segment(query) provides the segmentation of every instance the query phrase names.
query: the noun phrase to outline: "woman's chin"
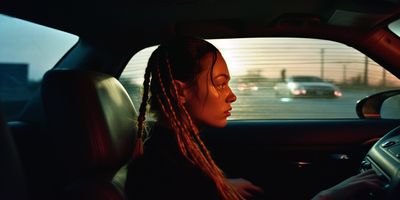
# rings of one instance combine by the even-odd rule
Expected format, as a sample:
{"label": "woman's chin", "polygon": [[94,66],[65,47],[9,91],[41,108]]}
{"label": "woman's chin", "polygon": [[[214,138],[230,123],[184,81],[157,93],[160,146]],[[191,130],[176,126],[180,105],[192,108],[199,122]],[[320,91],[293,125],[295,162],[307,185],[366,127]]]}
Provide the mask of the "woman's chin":
{"label": "woman's chin", "polygon": [[196,124],[200,127],[205,127],[220,128],[224,128],[227,124],[227,119],[225,118],[226,119],[222,119],[210,121],[211,120],[203,121],[202,123],[198,123]]}
{"label": "woman's chin", "polygon": [[222,120],[224,121],[221,121],[217,123],[213,124],[213,127],[218,128],[224,128],[227,124],[227,120]]}

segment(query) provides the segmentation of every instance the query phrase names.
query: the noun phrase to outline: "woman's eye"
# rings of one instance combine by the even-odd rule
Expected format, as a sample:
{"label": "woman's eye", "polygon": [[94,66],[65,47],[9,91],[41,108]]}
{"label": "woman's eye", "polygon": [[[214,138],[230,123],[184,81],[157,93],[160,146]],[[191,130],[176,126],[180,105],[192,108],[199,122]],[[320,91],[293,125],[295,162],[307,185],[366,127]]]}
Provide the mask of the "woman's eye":
{"label": "woman's eye", "polygon": [[227,85],[226,83],[221,83],[223,84],[220,84],[216,87],[219,89],[224,89],[228,86]]}

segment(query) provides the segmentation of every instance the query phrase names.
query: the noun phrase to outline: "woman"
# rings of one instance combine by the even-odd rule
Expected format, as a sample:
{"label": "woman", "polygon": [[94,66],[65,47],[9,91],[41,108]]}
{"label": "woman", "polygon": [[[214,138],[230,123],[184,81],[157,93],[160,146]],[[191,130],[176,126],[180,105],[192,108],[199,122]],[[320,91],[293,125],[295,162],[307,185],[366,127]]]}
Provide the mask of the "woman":
{"label": "woman", "polygon": [[[228,179],[214,162],[199,135],[200,130],[206,127],[225,127],[232,108],[231,104],[236,101],[236,96],[229,87],[230,75],[226,64],[220,52],[211,44],[203,40],[189,37],[176,37],[161,45],[151,54],[145,74],[144,92],[138,120],[139,139],[135,151],[135,161],[129,167],[126,191],[129,199],[135,200],[148,199],[197,199],[208,200],[217,199],[228,200],[249,199],[262,192],[261,188],[244,179]],[[351,178],[332,188],[319,193],[314,199],[344,199],[336,193],[339,193],[345,197],[352,195],[355,189],[369,188],[379,189],[381,183],[375,174],[369,172]],[[143,135],[144,124],[147,103],[149,101],[151,110],[155,115],[157,122],[146,139]],[[143,154],[141,140],[146,140]],[[359,182],[368,183],[365,186]]]}

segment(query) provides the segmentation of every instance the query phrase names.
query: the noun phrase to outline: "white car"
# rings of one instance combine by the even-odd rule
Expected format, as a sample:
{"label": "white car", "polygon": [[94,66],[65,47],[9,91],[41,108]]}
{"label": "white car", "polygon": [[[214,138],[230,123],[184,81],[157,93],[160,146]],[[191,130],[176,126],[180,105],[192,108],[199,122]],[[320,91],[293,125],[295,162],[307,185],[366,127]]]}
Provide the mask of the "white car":
{"label": "white car", "polygon": [[325,82],[321,78],[313,76],[292,76],[287,78],[286,78],[284,82],[277,83],[274,87],[275,93],[277,96],[290,97],[333,97],[333,98],[342,96],[342,93],[338,87],[331,83]]}

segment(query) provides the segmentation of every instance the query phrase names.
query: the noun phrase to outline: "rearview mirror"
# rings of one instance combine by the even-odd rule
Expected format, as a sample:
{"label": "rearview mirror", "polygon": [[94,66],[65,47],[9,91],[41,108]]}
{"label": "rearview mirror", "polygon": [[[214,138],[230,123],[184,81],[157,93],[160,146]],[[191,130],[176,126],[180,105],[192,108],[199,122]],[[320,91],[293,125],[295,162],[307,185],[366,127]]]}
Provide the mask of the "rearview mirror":
{"label": "rearview mirror", "polygon": [[[356,112],[359,118],[364,119],[378,119],[382,118],[382,116],[381,109],[384,102],[391,97],[395,96],[400,94],[400,89],[395,89],[397,90],[391,90],[378,93],[372,95],[358,101],[356,107]],[[399,104],[395,103],[392,105],[399,106]]]}

